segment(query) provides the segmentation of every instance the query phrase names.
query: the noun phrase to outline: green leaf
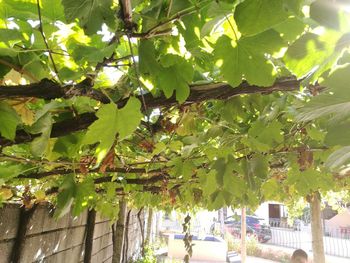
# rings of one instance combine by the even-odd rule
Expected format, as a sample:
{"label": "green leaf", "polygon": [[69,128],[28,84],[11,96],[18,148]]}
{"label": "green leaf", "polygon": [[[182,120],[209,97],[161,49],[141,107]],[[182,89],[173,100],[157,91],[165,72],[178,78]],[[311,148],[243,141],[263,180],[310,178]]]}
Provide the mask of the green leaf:
{"label": "green leaf", "polygon": [[27,169],[20,164],[17,164],[9,162],[0,162],[0,186],[8,180],[14,178],[19,175]]}
{"label": "green leaf", "polygon": [[243,142],[253,149],[256,149],[262,152],[265,152],[279,144],[283,142],[283,137],[282,124],[276,120],[270,123],[266,123],[260,120],[259,120],[252,123],[251,127],[248,132],[248,136],[247,140],[243,140]]}
{"label": "green leaf", "polygon": [[11,17],[15,17],[21,19],[37,19],[38,17],[37,10],[36,1],[18,0],[2,0],[1,4],[0,13],[0,18],[5,19],[7,19]]}
{"label": "green leaf", "polygon": [[337,150],[330,155],[327,160],[325,164],[328,167],[332,170],[335,170],[340,167],[349,163],[350,159],[350,146],[346,146]]}
{"label": "green leaf", "polygon": [[288,16],[284,9],[283,1],[279,0],[245,0],[237,6],[234,13],[234,17],[240,32],[244,35],[254,35],[265,31],[282,22],[288,18]]}
{"label": "green leaf", "polygon": [[282,199],[284,193],[282,188],[281,187],[280,182],[279,182],[275,179],[272,178],[268,180],[261,186],[261,189],[262,193],[265,198],[265,200],[273,200],[277,201],[280,199]]}
{"label": "green leaf", "polygon": [[243,172],[245,176],[245,180],[246,180],[250,188],[255,189],[255,178],[266,178],[268,169],[268,166],[267,157],[263,155],[259,154],[255,154],[253,157],[248,160],[245,159],[241,161],[241,164]]}
{"label": "green leaf", "polygon": [[167,54],[161,58],[161,64],[163,67],[160,71],[157,77],[158,82],[166,97],[169,98],[171,97],[174,91],[176,91],[176,98],[179,103],[181,103],[185,101],[189,95],[190,91],[189,84],[192,80],[194,72],[192,65],[183,58],[179,56],[171,54]]}
{"label": "green leaf", "polygon": [[73,1],[69,0],[61,0],[64,7],[64,11],[66,18],[69,23],[74,22],[78,19],[81,26],[85,29],[88,34],[92,34],[100,30],[104,22],[108,24],[113,24],[114,16],[114,11],[111,7],[114,0],[77,0]]}
{"label": "green leaf", "polygon": [[102,48],[93,47],[93,46],[78,45],[74,46],[74,50],[72,54],[72,55],[77,62],[82,62],[86,61],[92,63],[97,63],[102,62],[105,57],[110,57],[114,50],[115,50],[116,44],[111,44],[113,45],[108,45]]}
{"label": "green leaf", "polygon": [[42,10],[41,11],[43,17],[46,18],[50,19],[50,20],[55,22],[60,21],[65,22],[65,19],[63,6],[61,0],[42,0],[40,1]]}
{"label": "green leaf", "polygon": [[281,37],[286,40],[290,42],[294,41],[304,32],[306,28],[306,24],[302,21],[296,17],[291,17],[274,27],[275,30],[280,33]]}
{"label": "green leaf", "polygon": [[329,128],[326,130],[328,131],[325,137],[325,144],[329,145],[330,146],[340,145],[345,146],[350,145],[350,137],[348,133],[350,129],[350,122],[345,122],[347,123],[337,123],[333,125]]}
{"label": "green leaf", "polygon": [[54,152],[59,154],[59,155],[71,158],[75,158],[79,156],[79,153],[83,137],[83,133],[77,133],[73,134],[70,134],[66,136],[60,137],[57,140],[54,145],[53,150]]}
{"label": "green leaf", "polygon": [[60,218],[69,212],[74,198],[76,194],[76,184],[73,176],[71,175],[66,175],[59,189],[59,193],[57,197],[57,201],[55,214],[55,218]]}
{"label": "green leaf", "polygon": [[21,119],[13,108],[9,106],[6,102],[0,101],[0,132],[2,136],[10,140],[14,140],[15,138],[17,125],[21,123]]}
{"label": "green leaf", "polygon": [[148,40],[142,40],[140,41],[139,50],[139,58],[140,60],[139,65],[140,71],[141,73],[146,75],[150,74],[153,75],[157,74],[160,70],[161,68],[157,60],[156,59],[155,48],[152,41]]}
{"label": "green leaf", "polygon": [[340,26],[339,15],[339,6],[330,0],[317,0],[310,5],[310,17],[321,25],[329,27],[338,30]]}
{"label": "green leaf", "polygon": [[29,129],[32,134],[37,134],[41,133],[41,135],[33,140],[30,145],[30,150],[33,155],[37,157],[42,157],[48,149],[49,145],[49,141],[51,133],[52,125],[52,117],[50,113],[46,113],[36,121]]}
{"label": "green leaf", "polygon": [[298,121],[307,121],[323,117],[327,117],[332,116],[334,121],[338,121],[349,116],[350,106],[350,95],[349,88],[348,84],[350,80],[350,65],[346,65],[339,68],[332,73],[322,84],[330,89],[327,90],[319,95],[312,98],[300,111],[297,117]]}
{"label": "green leaf", "polygon": [[118,109],[116,105],[113,103],[102,105],[96,114],[98,118],[93,124],[89,126],[88,130],[83,140],[83,144],[89,144],[100,143],[96,150],[96,153],[98,158],[97,163],[101,162],[104,157],[108,152],[112,146],[116,138],[116,136],[118,133],[120,141],[124,139],[128,136],[132,134],[139,124],[143,115],[142,115],[140,111],[141,105],[140,101],[134,97],[131,97],[126,104],[122,109]]}
{"label": "green leaf", "polygon": [[283,41],[277,32],[271,30],[252,37],[242,38],[235,42],[226,35],[220,37],[217,42],[215,48],[214,53],[216,60],[222,61],[221,72],[230,85],[236,88],[242,81],[242,79],[246,79],[251,85],[270,86],[275,81],[276,75],[273,64],[265,57],[266,53],[272,53],[282,48],[284,44]]}
{"label": "green leaf", "polygon": [[96,193],[95,190],[95,186],[92,178],[90,177],[86,178],[83,182],[76,184],[76,190],[73,209],[72,211],[73,215],[77,216],[87,208],[91,202],[95,197]]}
{"label": "green leaf", "polygon": [[284,60],[287,67],[293,74],[300,78],[307,75],[312,73],[313,76],[312,80],[316,80],[323,72],[327,70],[335,63],[337,59],[340,54],[340,50],[336,49],[337,43],[341,36],[338,32],[334,31],[327,31],[321,37],[313,33],[307,33],[302,36],[293,43],[288,49],[285,55]]}
{"label": "green leaf", "polygon": [[216,190],[215,192],[210,195],[210,202],[212,203],[209,203],[209,210],[217,210],[225,205],[225,199],[224,195],[222,191]]}
{"label": "green leaf", "polygon": [[214,27],[218,25],[225,20],[225,16],[229,16],[232,12],[233,8],[233,4],[231,3],[226,3],[222,1],[213,1],[210,5],[207,12],[207,17],[213,18],[212,19],[208,21],[203,25],[201,29],[200,36],[202,38],[210,34]]}
{"label": "green leaf", "polygon": [[155,146],[154,151],[153,149],[152,155],[157,155],[159,154],[165,150],[166,150],[167,147],[164,142],[158,142]]}

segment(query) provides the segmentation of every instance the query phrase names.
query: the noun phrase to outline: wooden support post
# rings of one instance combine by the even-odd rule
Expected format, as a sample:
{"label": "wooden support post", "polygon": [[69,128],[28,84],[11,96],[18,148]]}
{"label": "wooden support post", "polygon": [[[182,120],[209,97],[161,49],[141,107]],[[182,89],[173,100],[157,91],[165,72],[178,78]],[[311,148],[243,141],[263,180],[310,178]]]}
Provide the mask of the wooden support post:
{"label": "wooden support post", "polygon": [[86,228],[85,249],[84,254],[84,263],[89,263],[91,262],[91,258],[93,246],[93,240],[95,224],[96,216],[96,211],[93,209],[92,209],[88,211],[87,221]]}
{"label": "wooden support post", "polygon": [[13,263],[17,263],[21,262],[21,257],[22,253],[25,243],[26,235],[28,227],[28,224],[38,204],[34,204],[32,208],[26,210],[25,206],[21,207],[18,225],[15,241],[10,254],[9,262]]}
{"label": "wooden support post", "polygon": [[122,260],[123,251],[124,239],[125,226],[126,212],[126,201],[122,200],[121,200],[119,204],[119,208],[118,219],[116,223],[112,226],[113,240],[113,250],[112,263],[120,263]]}

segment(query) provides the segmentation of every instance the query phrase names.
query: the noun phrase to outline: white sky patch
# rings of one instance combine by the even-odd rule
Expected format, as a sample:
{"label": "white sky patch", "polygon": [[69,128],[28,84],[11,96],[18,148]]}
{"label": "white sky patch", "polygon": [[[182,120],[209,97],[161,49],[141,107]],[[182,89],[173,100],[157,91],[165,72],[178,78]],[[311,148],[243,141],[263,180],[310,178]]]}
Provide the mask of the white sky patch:
{"label": "white sky patch", "polygon": [[103,30],[98,31],[97,34],[104,36],[102,37],[102,41],[107,42],[108,42],[113,38],[115,34],[111,32],[108,30],[108,26],[104,23],[103,22],[102,29]]}
{"label": "white sky patch", "polygon": [[108,76],[109,80],[113,83],[117,83],[120,78],[124,75],[124,72],[121,71],[115,68],[109,67],[105,67],[103,71],[104,71],[104,73]]}

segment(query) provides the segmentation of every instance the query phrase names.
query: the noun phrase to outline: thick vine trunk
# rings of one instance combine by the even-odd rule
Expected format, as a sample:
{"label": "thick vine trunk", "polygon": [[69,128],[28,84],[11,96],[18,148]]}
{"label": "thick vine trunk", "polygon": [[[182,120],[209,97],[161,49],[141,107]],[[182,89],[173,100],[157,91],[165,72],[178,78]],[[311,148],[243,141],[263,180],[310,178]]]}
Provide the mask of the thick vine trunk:
{"label": "thick vine trunk", "polygon": [[312,240],[313,258],[313,262],[320,263],[325,263],[324,243],[323,242],[323,232],[321,216],[321,203],[320,194],[317,192],[310,196],[309,200],[311,208],[311,222]]}
{"label": "thick vine trunk", "polygon": [[119,205],[119,210],[118,219],[115,225],[115,228],[113,232],[114,233],[113,238],[113,250],[112,263],[119,263],[122,261],[123,251],[124,236],[125,230],[126,209],[126,201],[122,200]]}
{"label": "thick vine trunk", "polygon": [[[190,105],[194,103],[198,103],[210,100],[226,100],[239,95],[248,94],[267,94],[278,91],[294,91],[299,89],[301,81],[294,78],[284,78],[277,80],[271,87],[261,87],[250,85],[246,82],[242,82],[239,86],[233,88],[229,85],[225,83],[216,83],[196,85],[190,85],[190,95],[182,105]],[[87,85],[83,81],[74,86],[68,86],[62,87],[52,81],[46,80],[42,80],[41,82],[28,85],[6,86],[0,86],[0,98],[11,98],[32,97],[49,99],[60,98],[69,98],[75,96],[88,96],[104,103],[111,102],[104,95]],[[87,129],[97,118],[94,113],[84,113],[73,118],[67,119],[53,124],[50,136],[54,138],[66,135],[75,132]],[[164,96],[154,97],[150,92],[142,97],[138,97],[144,101],[148,109],[179,106],[175,95],[169,98]],[[0,137],[0,146],[9,146],[11,145],[30,142],[41,134],[29,134],[24,130],[18,130],[13,141]],[[129,98],[126,98],[115,102],[119,108],[123,107],[127,102]],[[319,85],[314,88],[323,89]]]}
{"label": "thick vine trunk", "polygon": [[241,211],[241,262],[244,263],[246,262],[247,253],[246,248],[246,209],[244,206]]}
{"label": "thick vine trunk", "polygon": [[153,210],[154,209],[150,208],[148,210],[148,216],[146,230],[146,238],[145,245],[148,246],[149,246],[149,245],[152,241],[151,236],[152,232],[153,218]]}

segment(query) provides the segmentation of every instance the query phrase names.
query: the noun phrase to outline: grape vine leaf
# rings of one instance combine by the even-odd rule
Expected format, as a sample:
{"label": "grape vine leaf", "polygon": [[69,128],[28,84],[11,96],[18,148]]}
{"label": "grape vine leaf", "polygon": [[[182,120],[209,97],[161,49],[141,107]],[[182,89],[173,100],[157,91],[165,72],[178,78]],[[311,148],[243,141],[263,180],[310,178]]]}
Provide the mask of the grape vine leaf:
{"label": "grape vine leaf", "polygon": [[163,68],[161,69],[157,78],[159,85],[167,98],[171,97],[174,91],[176,91],[176,98],[179,103],[181,103],[185,101],[189,95],[190,91],[189,84],[192,80],[194,72],[192,65],[183,58],[177,55],[169,54],[163,56],[160,61]]}
{"label": "grape vine leaf", "polygon": [[317,0],[310,5],[310,17],[321,25],[329,27],[338,30],[340,26],[339,15],[339,9],[338,5],[333,2],[329,0]]}
{"label": "grape vine leaf", "polygon": [[88,207],[89,203],[94,197],[96,195],[94,183],[91,177],[87,177],[83,182],[79,183],[76,184],[76,191],[75,195],[73,208],[72,211],[73,215],[77,216],[82,212]]}
{"label": "grape vine leaf", "polygon": [[140,122],[143,115],[142,115],[140,111],[141,105],[140,101],[136,97],[131,97],[126,104],[122,109],[118,109],[116,105],[113,103],[102,105],[95,115],[99,118],[93,124],[89,126],[88,130],[83,140],[83,144],[89,144],[100,143],[96,150],[97,158],[98,156],[97,163],[101,162],[112,146],[116,138],[117,133],[119,135],[119,139],[122,140],[131,134],[136,129]]}
{"label": "grape vine leaf", "polygon": [[327,31],[322,36],[312,33],[307,33],[303,35],[292,44],[288,49],[285,55],[284,60],[287,67],[290,71],[298,77],[302,77],[311,74],[314,76],[310,80],[316,80],[321,74],[332,66],[336,61],[341,52],[337,49],[338,41],[342,35],[335,31]]}
{"label": "grape vine leaf", "polygon": [[312,98],[300,111],[297,117],[299,121],[307,121],[323,117],[328,117],[332,114],[333,119],[338,121],[349,116],[350,104],[350,94],[348,86],[350,73],[350,65],[344,65],[346,66],[340,67],[336,70],[321,83],[330,89],[324,92],[319,95]]}
{"label": "grape vine leaf", "polygon": [[215,58],[219,61],[222,60],[221,72],[223,75],[225,80],[234,87],[238,86],[241,83],[242,79],[246,79],[248,83],[253,85],[266,86],[272,85],[276,77],[276,73],[273,65],[265,56],[266,53],[272,53],[283,47],[284,42],[277,32],[272,30],[270,30],[255,36],[242,38],[235,42],[226,35],[221,36],[218,40],[215,47],[214,54]]}
{"label": "grape vine leaf", "polygon": [[10,140],[14,140],[16,133],[16,129],[21,120],[16,111],[5,102],[1,101],[0,104],[0,132],[2,136]]}
{"label": "grape vine leaf", "polygon": [[113,0],[77,0],[73,1],[69,0],[61,0],[64,7],[64,11],[66,18],[68,22],[75,22],[77,18],[81,26],[85,29],[88,34],[92,34],[97,32],[101,27],[104,22],[108,24],[113,24],[114,20],[114,12],[111,8]]}
{"label": "grape vine leaf", "polygon": [[244,35],[248,36],[257,34],[267,30],[276,25],[282,22],[288,18],[288,14],[286,13],[284,8],[283,1],[279,0],[246,0],[239,4],[236,8],[234,13],[234,17],[240,32]]}
{"label": "grape vine leaf", "polygon": [[350,157],[350,146],[346,146],[337,150],[330,155],[327,160],[325,164],[330,170],[335,170],[340,167],[348,163],[349,163]]}
{"label": "grape vine leaf", "polygon": [[34,134],[38,134],[41,133],[41,135],[33,140],[30,145],[30,149],[32,154],[37,157],[40,157],[44,155],[47,150],[48,149],[50,136],[53,122],[52,117],[50,113],[46,113],[38,119],[30,128],[30,132]]}
{"label": "grape vine leaf", "polygon": [[55,214],[55,218],[60,218],[69,212],[75,196],[77,187],[73,176],[71,175],[67,175],[64,179],[59,189],[59,193],[57,197],[57,202]]}

